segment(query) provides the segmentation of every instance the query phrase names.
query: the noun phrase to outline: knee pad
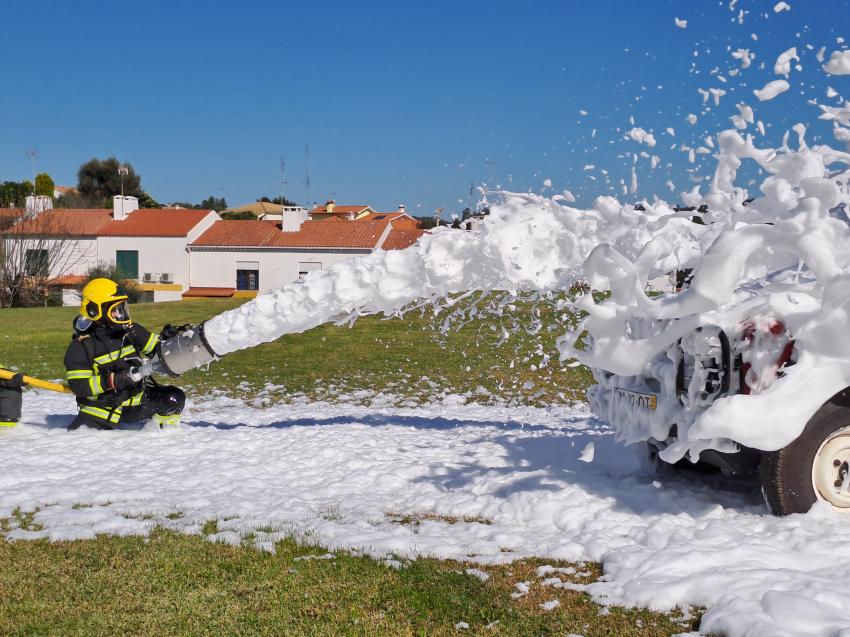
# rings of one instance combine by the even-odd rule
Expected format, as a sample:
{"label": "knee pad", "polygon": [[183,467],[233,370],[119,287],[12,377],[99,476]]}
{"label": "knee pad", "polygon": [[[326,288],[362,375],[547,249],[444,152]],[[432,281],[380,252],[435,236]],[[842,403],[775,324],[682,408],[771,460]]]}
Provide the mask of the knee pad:
{"label": "knee pad", "polygon": [[181,417],[179,412],[177,413],[168,415],[154,414],[153,418],[161,430],[162,429],[170,429],[175,428],[179,425]]}

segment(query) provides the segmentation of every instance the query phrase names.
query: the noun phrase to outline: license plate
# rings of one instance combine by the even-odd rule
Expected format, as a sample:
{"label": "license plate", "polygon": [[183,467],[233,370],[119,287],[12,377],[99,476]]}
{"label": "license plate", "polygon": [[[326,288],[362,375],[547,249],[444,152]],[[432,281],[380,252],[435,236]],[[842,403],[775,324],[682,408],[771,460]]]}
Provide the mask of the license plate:
{"label": "license plate", "polygon": [[616,390],[618,394],[624,396],[633,406],[651,410],[655,410],[657,406],[657,396],[654,394],[644,393],[617,388]]}

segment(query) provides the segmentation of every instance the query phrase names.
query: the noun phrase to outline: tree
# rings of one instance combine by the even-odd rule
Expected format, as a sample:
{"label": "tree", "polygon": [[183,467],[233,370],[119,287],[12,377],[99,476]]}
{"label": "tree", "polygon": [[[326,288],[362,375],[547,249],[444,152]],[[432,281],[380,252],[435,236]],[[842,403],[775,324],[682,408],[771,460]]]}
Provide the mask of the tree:
{"label": "tree", "polygon": [[[141,188],[141,178],[129,163],[122,164],[114,156],[104,160],[92,159],[81,165],[78,171],[78,181],[77,190],[83,200],[90,205],[86,207],[111,207],[111,197],[122,193],[122,182],[124,195],[140,197],[143,192]],[[127,173],[122,176],[118,170],[122,166],[127,168]]]}
{"label": "tree", "polygon": [[35,194],[53,197],[54,193],[55,184],[52,178],[46,173],[41,173],[35,176]]}
{"label": "tree", "polygon": [[48,289],[46,283],[51,278],[74,270],[81,261],[90,259],[96,249],[93,242],[73,238],[80,236],[79,218],[56,211],[47,211],[30,218],[5,218],[0,227],[0,307],[42,304],[46,299]]}
{"label": "tree", "polygon": [[22,182],[5,181],[0,186],[0,207],[4,208],[8,207],[23,208],[25,205],[26,197],[32,195],[33,191],[33,184],[26,180]]}
{"label": "tree", "polygon": [[293,207],[298,205],[284,197],[278,196],[279,197],[270,198],[266,196],[257,199],[258,202],[266,202],[284,206],[289,207]]}
{"label": "tree", "polygon": [[242,211],[240,212],[225,212],[220,215],[222,219],[229,220],[256,220],[257,218],[253,213],[246,211]]}
{"label": "tree", "polygon": [[141,300],[143,293],[139,283],[132,279],[125,278],[120,271],[115,263],[101,263],[89,269],[86,273],[83,285],[97,278],[106,278],[115,282],[117,286],[117,294],[127,296],[130,303],[135,303]]}
{"label": "tree", "polygon": [[162,205],[155,200],[150,194],[145,191],[141,191],[141,193],[138,197],[139,203],[140,208],[162,208]]}
{"label": "tree", "polygon": [[419,223],[419,227],[423,229],[430,229],[436,227],[436,219],[433,217],[413,217]]}
{"label": "tree", "polygon": [[202,201],[196,208],[203,210],[212,210],[221,211],[228,208],[225,198],[218,198],[211,196]]}

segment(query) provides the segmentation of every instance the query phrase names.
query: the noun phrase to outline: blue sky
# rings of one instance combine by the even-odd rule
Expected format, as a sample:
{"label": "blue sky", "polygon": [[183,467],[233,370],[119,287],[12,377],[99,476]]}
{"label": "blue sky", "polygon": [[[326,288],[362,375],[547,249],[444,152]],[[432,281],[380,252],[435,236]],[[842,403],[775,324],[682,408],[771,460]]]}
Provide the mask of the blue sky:
{"label": "blue sky", "polygon": [[[806,99],[830,103],[823,94],[828,84],[850,99],[850,76],[826,77],[814,58],[821,45],[829,52],[846,47],[835,39],[850,36],[849,0],[788,0],[792,10],[774,14],[775,1],[739,0],[732,11],[725,2],[654,0],[504,2],[500,0],[453,2],[298,2],[150,0],[135,3],[2,0],[0,7],[0,180],[30,178],[27,148],[38,148],[37,171],[48,171],[59,184],[74,184],[78,165],[93,157],[115,156],[134,165],[145,189],[162,202],[224,196],[231,205],[281,193],[280,160],[286,158],[287,196],[304,203],[305,145],[310,147],[311,200],[369,204],[385,210],[404,202],[413,214],[430,215],[438,205],[455,212],[466,203],[471,183],[488,182],[511,189],[542,191],[544,179],[552,179],[552,194],[568,187],[587,206],[596,195],[620,194],[619,179],[629,182],[633,153],[643,150],[659,155],[661,163],[653,172],[646,157],[638,160],[639,190],[625,201],[658,194],[675,200],[664,184],[669,178],[678,191],[694,186],[687,155],[670,144],[696,145],[704,135],[726,128],[739,100],[758,107],[757,116],[769,124],[766,141],[774,142],[796,121],[816,122],[817,111]],[[759,106],[751,91],[772,79],[775,56],[793,45],[801,52],[803,71],[792,71],[789,92]],[[655,149],[622,140],[631,117],[659,140]],[[737,66],[728,49],[748,48],[757,55],[753,66],[734,79],[726,74]],[[729,90],[718,106],[703,107],[698,87]],[[809,137],[834,143],[825,124],[816,124]],[[696,173],[708,174],[709,158],[702,158]],[[676,28],[674,16],[688,20],[687,29]],[[700,116],[695,126],[684,122],[689,112]],[[741,25],[735,19],[740,9],[748,11]],[[673,126],[675,139],[662,131]]]}

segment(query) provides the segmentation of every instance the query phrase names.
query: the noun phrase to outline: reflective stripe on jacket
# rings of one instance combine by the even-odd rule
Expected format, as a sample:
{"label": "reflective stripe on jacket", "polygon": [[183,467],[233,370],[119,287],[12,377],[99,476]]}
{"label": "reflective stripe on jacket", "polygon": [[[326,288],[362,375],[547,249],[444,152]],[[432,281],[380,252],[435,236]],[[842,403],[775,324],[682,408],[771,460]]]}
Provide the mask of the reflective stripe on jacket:
{"label": "reflective stripe on jacket", "polygon": [[140,382],[120,390],[112,389],[110,383],[110,375],[129,370],[136,362],[127,359],[147,357],[153,353],[159,340],[157,336],[136,323],[125,330],[103,327],[95,324],[83,333],[75,333],[65,355],[66,377],[70,388],[76,395],[80,411],[102,423],[114,426],[118,424],[124,407],[137,405],[141,402],[144,384]]}

